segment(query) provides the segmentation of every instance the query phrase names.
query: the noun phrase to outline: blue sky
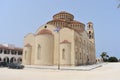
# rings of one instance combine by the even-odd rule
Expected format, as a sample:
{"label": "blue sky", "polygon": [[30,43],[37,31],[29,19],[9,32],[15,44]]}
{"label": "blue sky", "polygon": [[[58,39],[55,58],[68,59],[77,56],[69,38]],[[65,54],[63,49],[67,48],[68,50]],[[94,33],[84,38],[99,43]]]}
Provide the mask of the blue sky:
{"label": "blue sky", "polygon": [[120,36],[119,38],[120,30],[120,9],[116,8],[119,3],[119,1],[117,0],[0,0],[0,43],[9,43],[17,45],[15,46],[23,47],[23,43],[24,37],[25,35],[31,32],[34,33],[39,27],[40,26],[51,20],[53,15],[61,11],[66,11],[72,13],[75,17],[75,19],[85,24],[90,21],[92,21],[94,24],[95,35],[96,45],[96,52],[98,57],[102,52],[106,52],[111,56],[115,56],[120,58]]}

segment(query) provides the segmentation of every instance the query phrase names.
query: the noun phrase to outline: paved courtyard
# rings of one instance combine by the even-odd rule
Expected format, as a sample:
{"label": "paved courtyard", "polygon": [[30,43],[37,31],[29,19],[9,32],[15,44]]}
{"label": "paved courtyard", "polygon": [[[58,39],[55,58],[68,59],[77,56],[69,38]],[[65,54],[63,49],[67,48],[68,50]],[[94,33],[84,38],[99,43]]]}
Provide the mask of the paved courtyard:
{"label": "paved courtyard", "polygon": [[[120,63],[110,63],[106,64],[103,64],[102,67],[99,67],[95,69],[89,70],[64,70],[50,69],[46,69],[32,68],[28,67],[22,70],[15,69],[1,68],[0,69],[0,80],[120,80]],[[90,67],[89,65],[88,67]]]}

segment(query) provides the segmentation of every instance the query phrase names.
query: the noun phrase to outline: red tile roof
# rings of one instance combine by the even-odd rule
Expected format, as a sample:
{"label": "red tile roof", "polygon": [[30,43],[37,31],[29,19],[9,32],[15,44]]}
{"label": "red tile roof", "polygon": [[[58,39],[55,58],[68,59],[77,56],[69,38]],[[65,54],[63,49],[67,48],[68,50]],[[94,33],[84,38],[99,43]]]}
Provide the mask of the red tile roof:
{"label": "red tile roof", "polygon": [[30,45],[29,43],[24,46],[25,47],[31,47],[31,43]]}
{"label": "red tile roof", "polygon": [[7,49],[14,50],[18,50],[22,51],[24,49],[17,47],[13,47],[15,48],[8,47],[1,44],[0,45],[0,49]]}
{"label": "red tile roof", "polygon": [[37,33],[37,35],[44,34],[48,34],[52,35],[52,32],[51,31],[46,29],[43,29]]}
{"label": "red tile roof", "polygon": [[69,43],[69,44],[71,43],[67,40],[65,40],[61,42],[61,44],[65,43]]}

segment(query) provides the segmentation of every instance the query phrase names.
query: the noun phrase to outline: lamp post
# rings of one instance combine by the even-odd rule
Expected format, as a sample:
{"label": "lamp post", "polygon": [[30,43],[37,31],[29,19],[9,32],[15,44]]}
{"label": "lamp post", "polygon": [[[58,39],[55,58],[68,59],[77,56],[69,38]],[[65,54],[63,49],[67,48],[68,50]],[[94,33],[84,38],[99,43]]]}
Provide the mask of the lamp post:
{"label": "lamp post", "polygon": [[58,47],[59,45],[58,50],[58,70],[60,70],[60,27],[57,27],[54,31],[58,33],[58,38],[59,36],[58,43]]}
{"label": "lamp post", "polygon": [[58,50],[58,70],[60,70],[60,29],[58,32],[59,39],[58,42],[58,47],[59,45]]}

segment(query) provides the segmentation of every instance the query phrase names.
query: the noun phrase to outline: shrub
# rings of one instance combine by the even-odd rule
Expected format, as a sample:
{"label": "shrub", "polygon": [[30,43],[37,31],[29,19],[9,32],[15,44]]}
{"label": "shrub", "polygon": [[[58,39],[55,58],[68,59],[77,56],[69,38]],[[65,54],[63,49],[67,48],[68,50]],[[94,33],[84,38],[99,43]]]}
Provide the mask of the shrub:
{"label": "shrub", "polygon": [[118,62],[118,59],[117,58],[113,56],[114,57],[109,57],[108,62]]}

